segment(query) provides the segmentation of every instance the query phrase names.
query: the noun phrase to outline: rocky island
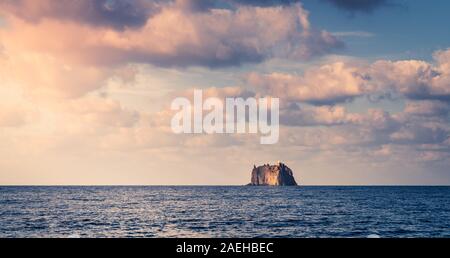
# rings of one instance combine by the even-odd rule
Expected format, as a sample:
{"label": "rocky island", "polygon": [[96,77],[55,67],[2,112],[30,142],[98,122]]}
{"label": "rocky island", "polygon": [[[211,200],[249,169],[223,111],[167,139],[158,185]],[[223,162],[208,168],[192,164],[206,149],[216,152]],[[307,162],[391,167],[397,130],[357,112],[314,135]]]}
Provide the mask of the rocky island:
{"label": "rocky island", "polygon": [[251,183],[247,185],[256,186],[298,186],[293,176],[292,170],[284,164],[279,161],[277,165],[266,164],[257,167],[254,165],[251,178]]}

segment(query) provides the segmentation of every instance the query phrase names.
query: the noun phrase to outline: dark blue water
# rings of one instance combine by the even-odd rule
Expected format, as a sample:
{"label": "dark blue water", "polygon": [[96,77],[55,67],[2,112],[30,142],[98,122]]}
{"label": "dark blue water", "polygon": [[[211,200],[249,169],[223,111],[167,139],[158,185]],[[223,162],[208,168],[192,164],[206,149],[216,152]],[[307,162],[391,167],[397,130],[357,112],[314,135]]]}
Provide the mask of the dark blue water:
{"label": "dark blue water", "polygon": [[450,237],[450,187],[256,187],[172,186],[150,186],[146,187],[0,187],[0,237],[365,237],[369,236],[392,237]]}

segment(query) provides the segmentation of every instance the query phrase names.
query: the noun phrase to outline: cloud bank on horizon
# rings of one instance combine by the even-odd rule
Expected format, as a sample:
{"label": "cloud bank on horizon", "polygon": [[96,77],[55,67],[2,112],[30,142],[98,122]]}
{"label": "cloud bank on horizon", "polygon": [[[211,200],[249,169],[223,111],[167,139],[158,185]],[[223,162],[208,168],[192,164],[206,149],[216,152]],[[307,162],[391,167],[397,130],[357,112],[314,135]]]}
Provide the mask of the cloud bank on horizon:
{"label": "cloud bank on horizon", "polygon": [[[363,58],[349,54],[351,46],[341,34],[315,25],[306,1],[188,0],[165,1],[131,0],[42,0],[5,0],[0,3],[0,75],[2,101],[0,105],[0,153],[4,157],[0,162],[0,184],[34,183],[39,184],[109,184],[236,184],[247,181],[248,172],[241,167],[282,159],[291,166],[302,168],[301,181],[314,184],[391,183],[450,184],[450,176],[446,171],[450,163],[450,48],[450,42],[441,42],[444,46],[432,52],[427,60],[382,57]],[[190,96],[194,88],[202,88],[206,96],[223,97],[273,96],[281,99],[281,127],[280,142],[273,146],[258,146],[253,135],[174,135],[170,130],[171,111],[168,107],[172,97]],[[378,9],[388,9],[395,2],[382,0],[353,1],[349,0],[324,0],[314,4],[337,8],[331,10],[347,20],[345,12],[357,12],[374,18]],[[161,169],[173,171],[171,178],[154,178]]]}

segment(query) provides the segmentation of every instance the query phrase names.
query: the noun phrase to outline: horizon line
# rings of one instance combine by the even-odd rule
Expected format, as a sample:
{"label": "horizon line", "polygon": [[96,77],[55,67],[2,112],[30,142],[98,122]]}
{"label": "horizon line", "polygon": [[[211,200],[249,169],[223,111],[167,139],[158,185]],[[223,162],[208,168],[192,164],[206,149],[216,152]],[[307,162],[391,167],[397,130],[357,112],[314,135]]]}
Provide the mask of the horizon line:
{"label": "horizon line", "polygon": [[[197,184],[169,184],[165,185],[159,184],[119,184],[0,184],[0,187],[114,187],[112,186],[119,187],[177,187],[175,186],[187,187],[191,186],[196,187],[238,187],[240,186],[245,187],[249,185],[244,184],[228,185],[218,185],[210,184],[212,185],[204,184],[205,185]],[[304,186],[309,187],[450,187],[450,184],[385,184],[344,184],[340,185],[336,184],[326,184],[322,185],[316,184],[304,184],[306,185],[288,186],[281,186],[282,187],[300,187]],[[261,185],[262,186],[248,186],[250,187],[281,187],[279,186]]]}

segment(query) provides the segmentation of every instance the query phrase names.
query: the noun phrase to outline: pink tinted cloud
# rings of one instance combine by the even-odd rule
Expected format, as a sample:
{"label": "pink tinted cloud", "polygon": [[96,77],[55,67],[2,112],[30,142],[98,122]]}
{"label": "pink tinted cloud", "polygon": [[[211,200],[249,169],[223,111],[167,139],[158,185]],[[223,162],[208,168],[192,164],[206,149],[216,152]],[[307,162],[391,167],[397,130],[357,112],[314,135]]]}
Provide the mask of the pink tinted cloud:
{"label": "pink tinted cloud", "polygon": [[[2,33],[7,40],[5,46],[16,44],[26,49],[55,54],[69,60],[93,64],[111,65],[133,62],[151,63],[162,66],[185,66],[196,65],[214,67],[237,65],[249,62],[259,62],[272,57],[281,57],[299,59],[305,59],[329,53],[343,44],[328,32],[314,29],[309,22],[308,13],[300,4],[288,6],[262,7],[240,6],[235,9],[210,9],[204,12],[197,12],[185,8],[178,3],[161,7],[157,13],[147,17],[146,21],[138,28],[126,27],[120,30],[110,27],[95,26],[90,23],[83,23],[82,14],[76,13],[87,1],[75,2],[81,5],[69,9],[74,10],[76,19],[70,19],[65,16],[61,17],[54,13],[62,13],[58,8],[69,8],[61,4],[53,5],[51,1],[37,2],[23,0],[23,6],[14,4],[0,6],[0,11],[8,17],[9,25]],[[39,22],[28,21],[39,18]],[[10,5],[17,8],[11,11]],[[51,37],[42,37],[42,35],[51,35]]]}
{"label": "pink tinted cloud", "polygon": [[327,105],[351,100],[356,97],[361,96],[372,91],[369,81],[363,69],[340,62],[328,64],[318,67],[314,67],[306,70],[303,76],[279,73],[263,74],[252,73],[247,77],[247,81],[256,91],[260,91],[273,96],[277,96],[292,101],[306,102],[314,104],[323,104]]}
{"label": "pink tinted cloud", "polygon": [[151,15],[159,10],[159,1],[133,0],[79,0],[75,1],[71,0],[42,0],[38,1],[30,0],[2,0],[0,3],[0,9],[31,23],[38,23],[46,19],[56,19],[65,22],[74,22],[91,26],[108,27],[119,29],[138,27],[142,26]]}
{"label": "pink tinted cloud", "polygon": [[444,102],[450,102],[450,49],[438,51],[434,54],[435,62],[429,62],[418,60],[404,60],[400,61],[378,60],[371,64],[351,64],[343,62],[337,62],[309,68],[301,75],[284,73],[272,73],[268,74],[250,73],[245,80],[255,91],[282,98],[288,101],[305,102],[316,105],[330,105],[350,101],[357,97],[365,96],[393,94],[412,100],[440,100]]}

